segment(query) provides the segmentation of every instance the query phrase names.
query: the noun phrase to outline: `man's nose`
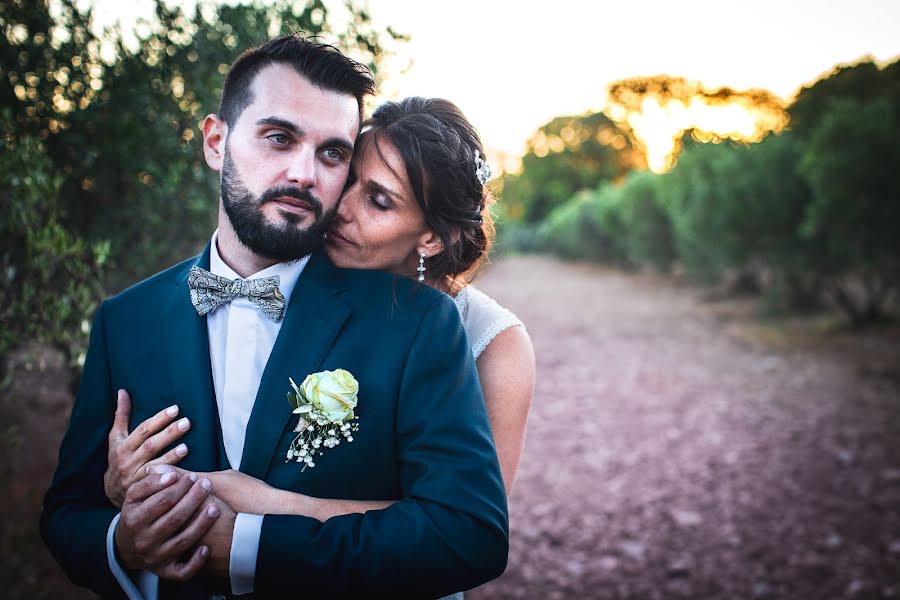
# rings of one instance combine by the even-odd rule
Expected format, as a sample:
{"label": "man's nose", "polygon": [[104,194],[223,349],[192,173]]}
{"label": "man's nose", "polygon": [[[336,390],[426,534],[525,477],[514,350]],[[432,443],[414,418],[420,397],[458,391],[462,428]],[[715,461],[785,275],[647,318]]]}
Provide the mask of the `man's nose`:
{"label": "man's nose", "polygon": [[317,172],[318,164],[316,158],[316,151],[312,148],[301,148],[292,156],[288,166],[287,177],[290,182],[302,188],[311,188],[315,187],[317,180]]}

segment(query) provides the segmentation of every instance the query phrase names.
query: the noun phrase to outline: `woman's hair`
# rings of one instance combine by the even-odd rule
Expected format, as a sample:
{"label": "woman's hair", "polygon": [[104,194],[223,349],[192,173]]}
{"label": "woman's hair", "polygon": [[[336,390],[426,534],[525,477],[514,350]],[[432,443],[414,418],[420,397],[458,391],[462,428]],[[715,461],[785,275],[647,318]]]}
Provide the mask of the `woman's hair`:
{"label": "woman's hair", "polygon": [[456,105],[446,100],[411,97],[397,102],[387,102],[378,107],[363,126],[363,136],[370,137],[381,154],[378,143],[383,139],[391,143],[402,158],[410,186],[428,227],[440,237],[444,251],[426,260],[427,274],[431,280],[446,277],[469,284],[490,250],[494,227],[489,208],[493,199],[476,174],[476,156],[483,160],[484,151],[477,132]]}

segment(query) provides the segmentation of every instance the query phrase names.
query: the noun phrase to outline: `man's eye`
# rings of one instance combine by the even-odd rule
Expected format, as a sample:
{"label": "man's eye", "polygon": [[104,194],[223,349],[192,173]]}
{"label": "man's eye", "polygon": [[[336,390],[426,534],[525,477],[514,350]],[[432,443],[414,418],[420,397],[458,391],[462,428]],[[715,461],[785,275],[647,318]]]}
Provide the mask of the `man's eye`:
{"label": "man's eye", "polygon": [[288,143],[290,138],[285,134],[277,133],[266,136],[268,137],[266,138],[272,141],[279,145],[284,145]]}
{"label": "man's eye", "polygon": [[330,159],[336,161],[342,161],[344,158],[344,153],[342,150],[335,148],[331,148],[324,151],[325,156]]}

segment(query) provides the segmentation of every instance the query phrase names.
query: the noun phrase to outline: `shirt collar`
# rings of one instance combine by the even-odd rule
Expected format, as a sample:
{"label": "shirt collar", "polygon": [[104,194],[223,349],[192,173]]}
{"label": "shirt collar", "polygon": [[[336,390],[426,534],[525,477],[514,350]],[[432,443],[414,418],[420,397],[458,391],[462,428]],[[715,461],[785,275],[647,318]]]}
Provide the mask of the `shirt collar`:
{"label": "shirt collar", "polygon": [[[277,263],[250,276],[247,280],[262,278],[276,275],[280,276],[280,282],[278,288],[285,299],[285,307],[289,303],[291,295],[302,272],[312,256],[308,255],[300,259],[292,261]],[[210,273],[230,279],[243,279],[224,262],[217,249],[218,229],[213,234],[211,239],[210,260]]]}

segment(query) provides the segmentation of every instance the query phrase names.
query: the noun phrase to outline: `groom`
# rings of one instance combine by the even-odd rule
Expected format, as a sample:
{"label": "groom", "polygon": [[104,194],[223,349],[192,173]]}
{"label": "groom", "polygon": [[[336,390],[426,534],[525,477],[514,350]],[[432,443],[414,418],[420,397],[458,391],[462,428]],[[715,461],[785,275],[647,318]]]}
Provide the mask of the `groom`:
{"label": "groom", "polygon": [[[103,303],[95,319],[81,383],[41,518],[41,535],[72,580],[105,596],[137,595],[131,580],[157,572],[160,598],[192,598],[251,593],[264,597],[295,593],[311,597],[400,596],[434,597],[479,585],[503,573],[508,547],[505,495],[475,367],[456,307],[446,295],[383,272],[337,270],[316,247],[337,207],[359,130],[363,99],[375,86],[365,69],[332,48],[297,36],[285,36],[241,55],[226,76],[219,113],[203,122],[205,161],[222,175],[218,228],[203,253],[132,287]],[[103,493],[108,445],[119,388],[132,394],[132,427],[176,402],[192,427],[183,439],[191,452],[180,464],[188,474],[151,475],[131,487],[120,514]],[[291,384],[314,372],[347,369],[359,382],[354,441],[329,448],[309,468],[286,459],[298,420],[286,398]],[[399,500],[389,508],[320,521],[300,516],[235,514],[193,472],[237,468],[276,487],[314,496],[360,500]],[[204,574],[194,577],[190,565],[201,556],[208,562]]]}

